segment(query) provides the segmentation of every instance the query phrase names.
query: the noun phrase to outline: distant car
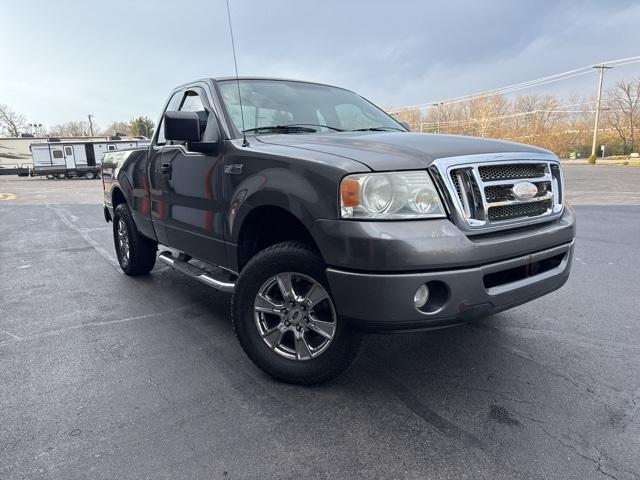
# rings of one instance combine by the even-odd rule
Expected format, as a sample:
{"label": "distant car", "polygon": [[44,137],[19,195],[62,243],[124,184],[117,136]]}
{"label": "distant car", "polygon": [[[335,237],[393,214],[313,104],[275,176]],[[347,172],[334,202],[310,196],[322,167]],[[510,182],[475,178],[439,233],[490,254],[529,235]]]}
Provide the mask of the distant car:
{"label": "distant car", "polygon": [[0,165],[0,175],[15,175],[19,172],[18,171],[19,168],[17,164],[2,164],[4,165]]}
{"label": "distant car", "polygon": [[105,219],[112,222],[118,263],[127,275],[144,275],[153,269],[159,244],[169,247],[157,257],[164,263],[214,288],[232,293],[232,322],[241,345],[255,364],[278,379],[294,383],[317,383],[335,377],[349,366],[357,354],[362,331],[396,331],[442,328],[514,307],[560,288],[569,276],[574,246],[575,222],[574,210],[565,204],[560,160],[548,151],[524,145],[480,138],[412,133],[380,109],[351,91],[313,83],[255,78],[199,80],[174,89],[166,103],[159,127],[148,148],[106,153],[102,166]]}

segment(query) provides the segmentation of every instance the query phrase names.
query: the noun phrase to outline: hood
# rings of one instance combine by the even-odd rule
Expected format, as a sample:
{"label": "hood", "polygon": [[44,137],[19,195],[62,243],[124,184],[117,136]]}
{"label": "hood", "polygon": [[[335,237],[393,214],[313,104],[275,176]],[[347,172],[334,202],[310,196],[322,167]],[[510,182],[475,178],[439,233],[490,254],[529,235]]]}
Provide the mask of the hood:
{"label": "hood", "polygon": [[340,132],[321,134],[307,134],[269,135],[256,137],[261,143],[291,147],[331,154],[355,160],[375,171],[420,169],[428,167],[437,158],[474,154],[511,152],[532,153],[550,153],[546,150],[517,143],[468,136],[426,134],[402,132]]}

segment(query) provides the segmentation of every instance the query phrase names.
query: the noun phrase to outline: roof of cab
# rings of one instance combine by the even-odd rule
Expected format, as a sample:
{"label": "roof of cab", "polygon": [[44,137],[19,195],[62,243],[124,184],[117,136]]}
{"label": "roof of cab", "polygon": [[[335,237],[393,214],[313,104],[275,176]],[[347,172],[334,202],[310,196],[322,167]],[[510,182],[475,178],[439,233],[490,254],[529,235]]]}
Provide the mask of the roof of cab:
{"label": "roof of cab", "polygon": [[174,90],[190,85],[197,82],[210,82],[235,81],[236,79],[241,81],[246,80],[280,81],[312,84],[325,86],[335,88],[340,88],[344,90],[348,90],[338,86],[317,82],[295,79],[270,77],[250,76],[241,76],[236,78],[235,76],[224,76],[222,77],[216,77],[202,78],[191,81],[178,86]]}

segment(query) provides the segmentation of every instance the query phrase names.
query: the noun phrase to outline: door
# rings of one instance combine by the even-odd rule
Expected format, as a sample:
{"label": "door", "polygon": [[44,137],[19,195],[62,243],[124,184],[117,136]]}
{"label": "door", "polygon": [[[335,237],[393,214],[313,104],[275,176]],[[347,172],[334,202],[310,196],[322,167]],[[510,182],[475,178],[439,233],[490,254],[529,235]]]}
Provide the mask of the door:
{"label": "door", "polygon": [[[188,144],[176,144],[167,140],[160,153],[155,155],[155,163],[152,168],[158,177],[158,172],[164,181],[156,181],[156,185],[161,187],[162,222],[168,239],[168,245],[192,256],[219,265],[226,265],[225,247],[223,235],[224,224],[223,217],[223,162],[221,149],[213,153],[201,153],[191,150]],[[182,95],[178,110],[196,112],[201,118],[202,142],[217,142],[220,138],[218,121],[202,87],[193,86],[186,89]]]}
{"label": "door", "polygon": [[67,169],[74,169],[76,166],[75,161],[74,150],[72,145],[65,145],[63,148],[65,164]]}

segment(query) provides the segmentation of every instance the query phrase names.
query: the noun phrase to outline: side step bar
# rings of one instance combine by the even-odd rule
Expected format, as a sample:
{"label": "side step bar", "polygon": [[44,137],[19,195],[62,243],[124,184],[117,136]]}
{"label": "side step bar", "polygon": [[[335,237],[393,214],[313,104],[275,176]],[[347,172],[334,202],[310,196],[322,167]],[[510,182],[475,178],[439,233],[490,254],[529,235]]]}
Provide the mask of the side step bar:
{"label": "side step bar", "polygon": [[235,286],[235,282],[227,280],[221,280],[214,278],[212,273],[204,269],[192,264],[180,257],[176,258],[169,251],[165,251],[159,254],[158,259],[163,263],[199,281],[220,291],[229,293],[233,291]]}

